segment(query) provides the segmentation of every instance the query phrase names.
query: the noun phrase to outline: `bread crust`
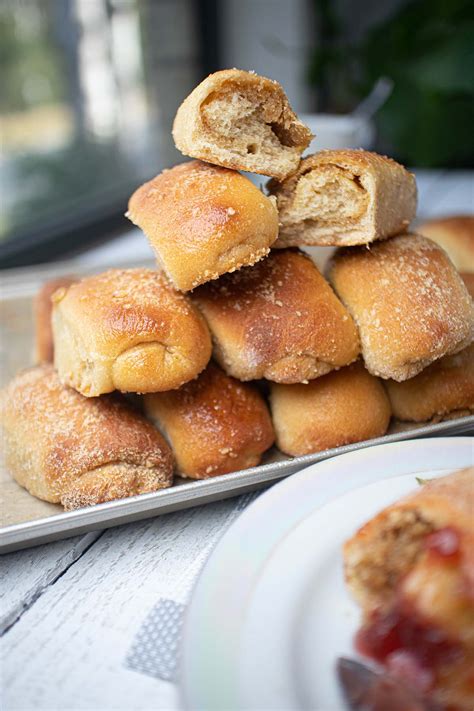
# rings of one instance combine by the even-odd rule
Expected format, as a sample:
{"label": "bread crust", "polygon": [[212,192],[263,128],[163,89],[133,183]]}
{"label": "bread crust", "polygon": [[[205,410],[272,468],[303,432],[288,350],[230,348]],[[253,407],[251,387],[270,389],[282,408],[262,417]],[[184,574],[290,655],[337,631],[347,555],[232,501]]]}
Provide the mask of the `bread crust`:
{"label": "bread crust", "polygon": [[67,288],[77,280],[71,277],[61,277],[49,281],[43,284],[35,297],[33,307],[33,313],[35,328],[35,363],[44,363],[53,362],[54,356],[54,345],[51,318],[53,308],[51,298],[54,292],[61,288]]}
{"label": "bread crust", "polygon": [[389,380],[385,381],[394,417],[403,421],[423,422],[435,419],[442,419],[447,415],[458,412],[464,414],[474,412],[474,343],[456,354],[444,357],[433,363],[416,376],[400,383]]}
{"label": "bread crust", "polygon": [[7,468],[19,484],[36,497],[54,503],[62,503],[67,510],[168,487],[172,484],[173,462],[171,451],[159,432],[120,396],[116,395],[92,399],[84,397],[71,388],[63,386],[51,365],[43,365],[20,372],[0,394],[0,415]]}
{"label": "bread crust", "polygon": [[[344,559],[346,580],[352,593],[364,611],[364,621],[369,627],[374,615],[390,614],[404,605],[413,618],[432,627],[431,639],[448,640],[457,645],[456,653],[439,658],[429,691],[429,697],[440,703],[442,708],[471,709],[474,693],[472,678],[472,666],[474,662],[474,629],[472,622],[474,611],[474,467],[425,482],[416,492],[383,510],[364,525],[344,546]],[[458,542],[458,549],[452,559],[430,554],[424,545],[427,535],[444,529],[455,532]]]}
{"label": "bread crust", "polygon": [[203,318],[186,296],[173,290],[163,273],[142,269],[117,269],[87,278],[54,294],[53,325],[55,345],[55,364],[61,381],[89,397],[117,390],[143,393],[174,389],[195,377],[207,366],[211,353],[211,341],[209,332]]}
{"label": "bread crust", "polygon": [[359,329],[364,360],[368,371],[382,378],[402,381],[414,376],[434,361],[444,356],[458,352],[469,345],[474,337],[474,307],[465,285],[444,251],[433,242],[419,235],[407,234],[374,244],[370,250],[362,247],[337,251],[329,266],[329,278],[336,292],[353,317]]}
{"label": "bread crust", "polygon": [[436,242],[445,249],[458,270],[470,274],[474,274],[474,215],[454,215],[449,217],[438,218],[422,222],[417,228],[417,232]]}
{"label": "bread crust", "polygon": [[207,321],[213,337],[215,358],[227,373],[243,381],[262,378],[285,383],[304,382],[354,361],[359,353],[358,335],[353,321],[309,257],[296,250],[271,251],[268,258],[254,266],[199,288],[192,295],[193,301],[198,305]]}
{"label": "bread crust", "polygon": [[229,377],[212,361],[203,373],[195,380],[174,391],[147,395],[144,399],[147,414],[165,434],[173,449],[177,463],[178,471],[182,476],[194,479],[203,479],[255,466],[259,463],[261,456],[274,442],[273,428],[267,407],[262,397],[255,388]]}
{"label": "bread crust", "polygon": [[343,246],[365,244],[406,231],[416,212],[417,194],[415,177],[393,159],[363,150],[325,150],[303,159],[295,172],[282,182],[273,180],[268,183],[268,191],[276,197],[280,220],[280,232],[275,247],[299,245]]}
{"label": "bread crust", "polygon": [[253,264],[267,254],[278,233],[278,215],[274,202],[266,196],[244,176],[236,172],[197,161],[190,161],[165,171],[137,189],[130,199],[127,217],[144,231],[157,255],[158,260],[176,288],[182,291],[188,291],[225,273]]}
{"label": "bread crust", "polygon": [[[210,75],[195,88],[179,107],[173,126],[173,136],[176,146],[183,154],[229,168],[273,176],[281,179],[297,168],[302,153],[308,146],[312,138],[311,131],[298,118],[292,109],[281,85],[275,81],[251,72],[234,69],[219,71]],[[218,101],[225,102],[228,96],[230,101],[219,104],[218,115],[225,113],[226,122],[220,127],[210,114],[209,106]],[[238,140],[244,132],[243,121],[256,120],[255,133],[251,129],[243,141]],[[235,103],[240,100],[246,103],[243,117]],[[259,151],[262,128],[267,140]]]}
{"label": "bread crust", "polygon": [[300,456],[384,435],[388,427],[391,414],[390,404],[381,382],[369,374],[360,361],[349,366],[316,379],[307,384],[284,385],[272,383],[270,390],[270,403],[278,448],[285,453],[294,456]]}

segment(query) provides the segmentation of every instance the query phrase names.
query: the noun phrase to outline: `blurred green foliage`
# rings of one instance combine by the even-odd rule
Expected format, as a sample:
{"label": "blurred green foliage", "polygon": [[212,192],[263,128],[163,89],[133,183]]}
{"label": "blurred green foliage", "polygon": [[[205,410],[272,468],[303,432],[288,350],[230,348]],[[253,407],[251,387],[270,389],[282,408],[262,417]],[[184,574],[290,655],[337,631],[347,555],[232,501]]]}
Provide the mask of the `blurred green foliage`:
{"label": "blurred green foliage", "polygon": [[[13,0],[3,0],[0,6],[0,65],[2,69],[2,89],[0,93],[0,113],[20,111],[36,103],[43,103],[47,100],[53,102],[64,99],[67,94],[61,63],[61,54],[51,38],[52,3],[56,0],[44,0],[40,3],[23,3],[21,7],[23,24],[19,23],[15,16],[15,12],[18,8]],[[30,87],[29,96],[25,88]]]}
{"label": "blurred green foliage", "polygon": [[350,28],[345,27],[332,0],[315,0],[321,31],[321,43],[315,51],[310,68],[310,81],[318,87],[321,109],[327,111],[348,111],[369,91],[380,76],[390,77],[394,82],[393,93],[377,115],[376,120],[381,147],[406,163],[419,166],[473,167],[474,158],[474,3],[467,0],[411,0],[402,4],[388,19],[370,29],[357,44],[350,41]]}

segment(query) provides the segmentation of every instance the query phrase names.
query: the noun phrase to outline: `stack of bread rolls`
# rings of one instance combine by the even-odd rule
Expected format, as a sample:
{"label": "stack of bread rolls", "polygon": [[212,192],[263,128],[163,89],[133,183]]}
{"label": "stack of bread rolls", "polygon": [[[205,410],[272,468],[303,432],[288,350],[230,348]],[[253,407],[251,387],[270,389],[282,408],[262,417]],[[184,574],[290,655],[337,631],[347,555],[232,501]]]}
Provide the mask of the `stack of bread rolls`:
{"label": "stack of bread rolls", "polygon": [[[407,420],[427,419],[474,408],[472,368],[474,305],[458,272],[443,249],[429,239],[407,231],[417,209],[415,177],[391,159],[361,150],[324,151],[301,159],[313,136],[293,111],[280,84],[250,72],[231,70],[213,73],[194,90],[178,110],[172,131],[177,148],[192,159],[165,171],[137,189],[130,199],[127,217],[145,233],[155,251],[159,268],[111,270],[76,282],[69,280],[45,286],[36,299],[38,366],[18,375],[3,393],[1,415],[8,467],[18,482],[36,496],[71,508],[171,486],[174,473],[198,480],[254,466],[275,441],[282,453],[297,456],[385,434],[392,414]],[[337,247],[325,278],[302,247],[316,245]],[[271,178],[264,193],[238,170],[260,173]],[[143,395],[132,403],[125,392]]]}

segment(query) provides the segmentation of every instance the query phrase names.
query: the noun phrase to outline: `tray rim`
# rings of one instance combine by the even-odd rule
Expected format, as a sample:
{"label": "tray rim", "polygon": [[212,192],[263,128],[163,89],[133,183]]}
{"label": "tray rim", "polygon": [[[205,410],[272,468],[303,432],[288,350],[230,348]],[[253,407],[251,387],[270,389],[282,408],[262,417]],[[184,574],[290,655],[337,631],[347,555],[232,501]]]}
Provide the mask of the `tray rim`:
{"label": "tray rim", "polygon": [[273,481],[281,479],[318,462],[346,453],[378,445],[425,437],[474,434],[474,414],[406,430],[316,453],[269,463],[212,478],[182,484],[155,492],[117,500],[7,526],[0,528],[0,555],[17,550],[92,531],[102,530],[111,527],[234,496],[260,488]]}

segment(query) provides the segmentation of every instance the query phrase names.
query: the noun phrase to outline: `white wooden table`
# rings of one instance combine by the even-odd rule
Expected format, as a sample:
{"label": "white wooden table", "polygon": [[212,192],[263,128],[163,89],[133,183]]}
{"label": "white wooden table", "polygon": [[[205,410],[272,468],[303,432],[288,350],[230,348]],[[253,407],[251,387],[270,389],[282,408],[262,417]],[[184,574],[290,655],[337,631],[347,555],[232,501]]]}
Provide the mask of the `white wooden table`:
{"label": "white wooden table", "polygon": [[[4,556],[1,561],[0,624],[2,659],[1,682],[2,708],[9,709],[61,711],[80,709],[98,710],[179,709],[179,687],[175,682],[132,669],[128,660],[135,640],[149,614],[160,600],[171,600],[180,605],[186,605],[194,581],[211,548],[233,518],[237,515],[235,500],[228,500],[150,520],[83,536]],[[421,218],[460,212],[472,212],[474,201],[473,174],[419,171],[418,175]],[[81,263],[106,264],[110,261],[147,258],[151,253],[143,236],[136,229],[127,234],[78,258]]]}

